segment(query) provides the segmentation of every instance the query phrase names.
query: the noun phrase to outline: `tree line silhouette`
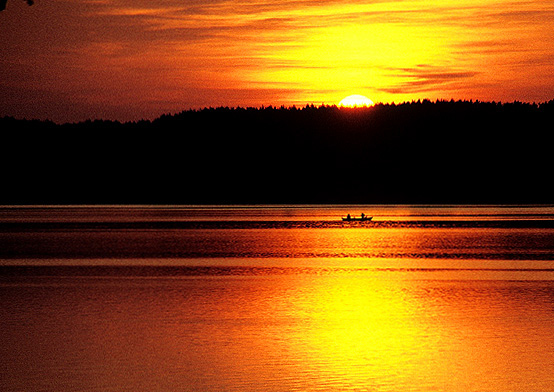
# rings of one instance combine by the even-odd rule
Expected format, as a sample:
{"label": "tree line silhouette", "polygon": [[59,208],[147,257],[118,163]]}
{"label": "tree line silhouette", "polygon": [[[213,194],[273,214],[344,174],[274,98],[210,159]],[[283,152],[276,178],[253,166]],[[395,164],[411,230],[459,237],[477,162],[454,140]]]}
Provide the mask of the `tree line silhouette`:
{"label": "tree line silhouette", "polygon": [[152,121],[124,122],[97,120],[77,123],[57,124],[50,121],[23,120],[6,117],[0,119],[2,143],[2,204],[69,203],[403,203],[554,203],[554,192],[551,185],[554,100],[540,104],[467,101],[432,101],[425,100],[399,104],[380,104],[366,108],[345,108],[333,106],[238,108],[218,107],[164,115]]}
{"label": "tree line silhouette", "polygon": [[[6,10],[7,0],[0,0],[0,11]],[[34,1],[32,0],[23,0],[30,6],[34,4]]]}

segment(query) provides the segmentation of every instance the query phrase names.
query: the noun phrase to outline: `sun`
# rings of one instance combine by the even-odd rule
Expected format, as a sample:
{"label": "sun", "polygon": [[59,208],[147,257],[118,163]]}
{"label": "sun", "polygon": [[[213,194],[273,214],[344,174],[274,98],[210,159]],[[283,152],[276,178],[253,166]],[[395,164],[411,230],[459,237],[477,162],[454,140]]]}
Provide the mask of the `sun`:
{"label": "sun", "polygon": [[339,106],[346,107],[364,107],[373,106],[374,102],[370,99],[362,95],[351,95],[347,97],[346,97],[339,102]]}

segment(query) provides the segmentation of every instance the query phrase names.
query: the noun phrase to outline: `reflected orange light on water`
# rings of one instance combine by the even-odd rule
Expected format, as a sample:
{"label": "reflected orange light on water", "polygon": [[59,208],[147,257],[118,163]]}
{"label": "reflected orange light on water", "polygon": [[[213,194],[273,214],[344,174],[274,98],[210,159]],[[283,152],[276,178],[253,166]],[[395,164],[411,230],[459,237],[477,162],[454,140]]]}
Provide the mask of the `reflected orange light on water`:
{"label": "reflected orange light on water", "polygon": [[299,311],[308,315],[309,331],[297,340],[304,341],[306,347],[300,347],[302,351],[299,355],[306,355],[306,365],[318,367],[312,371],[320,371],[323,379],[333,380],[339,378],[344,385],[362,385],[370,379],[379,384],[386,384],[392,375],[404,374],[404,377],[416,377],[419,370],[412,365],[429,363],[430,358],[424,358],[431,354],[420,348],[423,331],[414,317],[412,306],[403,296],[396,283],[389,281],[383,283],[371,278],[342,277],[325,279],[325,283],[310,293],[309,310],[300,306]]}
{"label": "reflected orange light on water", "polygon": [[[54,379],[59,390],[81,390],[89,388],[118,390],[287,391],[345,390],[414,391],[445,390],[453,392],[519,390],[538,392],[549,390],[554,372],[553,353],[552,295],[554,287],[549,280],[524,282],[511,279],[473,280],[453,273],[449,280],[435,280],[432,272],[369,271],[337,268],[317,271],[301,270],[287,274],[267,272],[240,276],[140,277],[44,277],[26,284],[3,286],[3,340],[17,345],[4,344],[0,350],[10,361],[5,363],[5,386],[25,386],[24,390],[50,390]],[[29,377],[38,367],[44,377]],[[280,260],[283,267],[292,265],[290,260]]]}
{"label": "reflected orange light on water", "polygon": [[[547,386],[552,365],[547,347],[554,348],[549,340],[541,342],[537,336],[548,337],[553,331],[548,322],[542,323],[546,296],[531,285],[493,281],[489,282],[414,280],[397,279],[393,273],[382,272],[370,274],[344,274],[293,279],[294,289],[286,283],[288,294],[295,297],[276,297],[272,309],[274,317],[286,316],[286,320],[281,331],[265,328],[258,336],[268,344],[266,352],[279,353],[279,363],[286,364],[296,363],[297,367],[283,369],[292,372],[291,377],[304,378],[306,390],[318,389],[339,390],[349,389],[394,391],[400,389],[466,391],[470,390],[493,391],[509,389],[514,382],[526,384],[526,379],[537,378],[531,390],[539,391]],[[517,336],[527,328],[525,319],[543,326],[536,330],[536,336]],[[533,368],[537,361],[546,365],[538,374]],[[527,301],[537,301],[537,305],[525,308]],[[278,333],[279,338],[268,335],[264,332]],[[509,297],[517,291],[516,300]],[[271,348],[272,341],[279,345]]]}

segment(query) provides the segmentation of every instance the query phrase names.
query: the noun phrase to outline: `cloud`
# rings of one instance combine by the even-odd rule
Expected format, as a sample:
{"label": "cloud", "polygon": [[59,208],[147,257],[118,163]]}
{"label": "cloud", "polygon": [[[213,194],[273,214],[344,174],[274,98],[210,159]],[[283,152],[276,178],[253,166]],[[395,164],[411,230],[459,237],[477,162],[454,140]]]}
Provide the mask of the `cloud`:
{"label": "cloud", "polygon": [[72,0],[42,1],[28,9],[23,0],[8,0],[8,8],[15,4],[33,17],[17,17],[15,12],[1,12],[0,35],[7,37],[0,45],[0,66],[4,71],[3,84],[27,94],[34,89],[43,89],[91,104],[136,106],[134,101],[145,99],[161,107],[213,104],[246,104],[333,100],[352,90],[356,92],[365,87],[371,98],[386,101],[392,99],[457,94],[470,98],[485,96],[501,99],[505,90],[515,98],[517,91],[535,90],[540,98],[551,92],[554,82],[554,10],[549,0],[474,0],[452,1],[428,0],[217,0]]}
{"label": "cloud", "polygon": [[405,68],[387,68],[395,78],[407,79],[406,81],[398,83],[392,87],[387,87],[376,90],[393,94],[416,93],[430,91],[439,89],[443,90],[448,89],[447,85],[473,78],[479,73],[472,71],[463,71],[451,69],[447,67],[442,67],[423,64],[415,67]]}

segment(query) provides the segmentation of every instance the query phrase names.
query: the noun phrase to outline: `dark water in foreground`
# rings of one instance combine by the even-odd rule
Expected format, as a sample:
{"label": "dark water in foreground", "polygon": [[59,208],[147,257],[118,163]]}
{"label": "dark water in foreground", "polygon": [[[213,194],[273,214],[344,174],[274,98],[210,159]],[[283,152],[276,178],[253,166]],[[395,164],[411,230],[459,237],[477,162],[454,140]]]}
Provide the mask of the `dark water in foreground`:
{"label": "dark water in foreground", "polygon": [[[11,391],[340,391],[550,391],[554,382],[554,206],[302,206],[238,207],[110,207],[0,208],[0,389]],[[347,213],[374,215],[373,223],[342,223],[339,218]]]}

